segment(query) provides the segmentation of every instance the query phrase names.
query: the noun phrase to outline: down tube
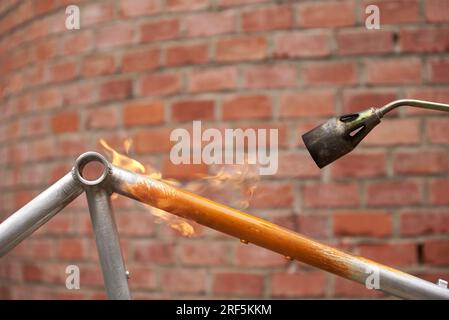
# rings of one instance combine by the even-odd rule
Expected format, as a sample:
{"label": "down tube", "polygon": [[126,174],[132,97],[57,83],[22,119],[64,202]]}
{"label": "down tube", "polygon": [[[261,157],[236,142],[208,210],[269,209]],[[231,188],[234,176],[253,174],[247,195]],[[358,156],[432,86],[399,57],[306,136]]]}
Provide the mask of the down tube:
{"label": "down tube", "polygon": [[112,171],[110,183],[112,189],[116,192],[198,223],[216,230],[305,263],[348,279],[364,284],[373,271],[378,274],[380,285],[378,289],[396,296],[409,299],[449,299],[449,290],[429,282],[400,271],[328,246],[267,221],[176,188],[159,181],[112,166]]}

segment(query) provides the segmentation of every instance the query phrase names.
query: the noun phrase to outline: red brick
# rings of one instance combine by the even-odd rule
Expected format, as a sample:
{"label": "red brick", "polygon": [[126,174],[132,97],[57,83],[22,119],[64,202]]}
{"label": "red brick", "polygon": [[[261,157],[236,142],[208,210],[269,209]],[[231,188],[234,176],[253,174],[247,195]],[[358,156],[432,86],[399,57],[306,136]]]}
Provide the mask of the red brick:
{"label": "red brick", "polygon": [[65,239],[60,239],[58,242],[58,248],[57,250],[59,258],[65,260],[84,260],[87,256],[87,250],[86,243],[82,239],[69,238]]}
{"label": "red brick", "polygon": [[163,282],[162,291],[170,293],[200,293],[205,291],[206,275],[203,270],[167,270],[162,273],[161,278],[162,284]]}
{"label": "red brick", "polygon": [[[18,209],[22,207],[30,201],[32,200],[33,196],[31,192],[27,191],[19,191],[14,194],[14,204],[16,209]],[[40,155],[37,155],[38,158],[35,160],[43,160],[41,159],[40,159]]]}
{"label": "red brick", "polygon": [[213,282],[213,290],[214,294],[218,295],[229,296],[261,296],[264,287],[263,280],[263,276],[255,274],[243,273],[227,273],[223,272],[215,274]]}
{"label": "red brick", "polygon": [[116,24],[99,29],[97,35],[96,40],[96,44],[98,48],[108,48],[113,47],[120,46],[132,43],[134,40],[134,29],[132,25],[128,24],[124,24]]}
{"label": "red brick", "polygon": [[34,5],[33,9],[35,14],[42,14],[47,12],[50,11],[56,7],[56,4],[54,0],[44,0],[40,1],[33,3]]}
{"label": "red brick", "polygon": [[62,102],[62,97],[60,91],[60,90],[53,88],[50,88],[37,92],[35,97],[37,105],[37,109],[39,110],[43,110],[50,109],[60,106]]}
{"label": "red brick", "polygon": [[348,154],[334,162],[331,168],[332,176],[337,178],[360,177],[368,177],[385,176],[386,172],[386,158],[384,153],[377,152],[363,153],[358,153],[357,152]]}
{"label": "red brick", "polygon": [[326,281],[326,277],[325,273],[317,271],[313,271],[309,272],[303,272],[289,273],[285,272],[279,273],[273,273],[271,281],[271,287],[272,295],[276,297],[323,297],[325,293]]}
{"label": "red brick", "polygon": [[141,102],[131,102],[124,105],[123,110],[123,122],[125,127],[129,127],[137,125],[159,124],[164,121],[164,103],[161,101],[145,101]]}
{"label": "red brick", "polygon": [[284,184],[269,182],[271,183],[259,183],[250,201],[251,207],[256,208],[276,208],[285,207],[289,208],[293,202],[293,189],[291,184],[282,183]]}
{"label": "red brick", "polygon": [[447,152],[443,151],[419,150],[420,151],[406,152],[402,152],[396,153],[394,157],[393,162],[394,171],[399,174],[431,174],[447,172],[449,169],[449,156]]}
{"label": "red brick", "polygon": [[179,122],[198,120],[209,120],[214,118],[214,100],[186,100],[184,101],[179,101],[172,104],[172,120]]}
{"label": "red brick", "polygon": [[392,231],[392,220],[391,215],[387,213],[369,212],[357,211],[359,212],[336,212],[333,217],[334,221],[333,225],[334,229],[334,234],[337,236],[364,236],[383,237],[391,235]]}
{"label": "red brick", "polygon": [[168,11],[189,11],[202,9],[207,7],[209,4],[208,0],[167,0],[165,6]]}
{"label": "red brick", "polygon": [[96,55],[87,56],[83,62],[82,73],[84,77],[89,77],[103,75],[111,74],[115,71],[115,67],[114,56],[107,54],[94,54]]}
{"label": "red brick", "polygon": [[121,16],[128,17],[134,17],[144,15],[154,14],[160,11],[161,7],[160,0],[120,0],[119,7],[119,12]]}
{"label": "red brick", "polygon": [[133,256],[136,261],[156,263],[159,264],[169,264],[173,262],[175,258],[174,245],[170,243],[141,241],[139,243],[135,243],[134,248],[134,252]]}
{"label": "red brick", "polygon": [[449,185],[449,181],[446,179],[437,179],[431,181],[429,187],[429,191],[430,203],[434,205],[442,205],[449,204],[449,197],[446,191],[448,190]]}
{"label": "red brick", "polygon": [[240,267],[274,267],[285,266],[288,261],[281,255],[277,253],[268,250],[264,248],[258,247],[251,244],[245,245],[246,244],[241,244],[237,246],[235,257],[235,264]]}
{"label": "red brick", "polygon": [[59,133],[74,132],[78,131],[79,127],[79,116],[78,112],[74,111],[64,111],[56,114],[52,117],[51,123],[52,127],[52,131],[55,133]]}
{"label": "red brick", "polygon": [[152,129],[148,129],[137,132],[134,137],[135,147],[135,153],[147,153],[156,152],[169,151],[172,145],[169,139],[171,130],[170,128],[156,128]]}
{"label": "red brick", "polygon": [[88,26],[101,23],[110,20],[112,21],[114,8],[112,3],[98,3],[96,4],[91,4],[82,8],[80,11],[81,15],[81,26]]}
{"label": "red brick", "polygon": [[316,238],[323,238],[328,236],[328,217],[326,216],[314,214],[313,213],[309,215],[304,215],[300,214],[296,220],[297,228],[298,232],[306,236]]}
{"label": "red brick", "polygon": [[[285,124],[285,123],[270,122],[266,123],[262,123],[258,122],[252,123],[246,124],[248,123],[243,123],[238,127],[243,130],[250,129],[257,130],[263,129],[267,131],[265,132],[269,132],[272,128],[278,132],[278,145],[281,147],[285,147],[288,145],[287,141],[288,135],[287,128]],[[269,138],[267,138],[267,146],[270,143]]]}
{"label": "red brick", "polygon": [[350,55],[373,54],[378,54],[392,52],[393,50],[393,33],[390,31],[356,30],[349,31],[343,31],[337,34],[337,38],[336,38],[338,49],[338,53],[342,55]]}
{"label": "red brick", "polygon": [[251,119],[270,118],[272,113],[272,105],[271,98],[266,96],[260,95],[254,96],[240,96],[229,99],[223,102],[223,120],[242,119]]}
{"label": "red brick", "polygon": [[78,54],[84,52],[90,51],[93,47],[93,41],[94,39],[92,33],[89,31],[85,31],[83,32],[79,32],[72,34],[64,38],[63,49],[63,54],[65,55]]}
{"label": "red brick", "polygon": [[129,268],[130,276],[129,284],[131,290],[142,289],[146,290],[151,289],[157,289],[157,275],[155,271],[150,268],[152,267],[144,266],[138,267],[136,266],[131,267],[133,268]]}
{"label": "red brick", "polygon": [[83,82],[84,83],[79,83],[71,84],[65,87],[61,90],[63,94],[63,103],[65,106],[72,105],[76,105],[92,103],[95,99],[96,94],[98,89],[91,84]]}
{"label": "red brick", "polygon": [[327,33],[323,32],[315,32],[313,33],[296,31],[295,32],[282,34],[275,36],[274,41],[274,55],[279,58],[300,57],[320,57],[327,56],[330,52],[329,37]]}
{"label": "red brick", "polygon": [[191,71],[188,76],[189,81],[188,88],[190,92],[215,91],[230,89],[236,88],[237,82],[237,70],[233,67],[220,67],[222,68],[217,68],[199,69]]}
{"label": "red brick", "polygon": [[449,59],[437,58],[429,61],[430,69],[431,72],[430,79],[433,82],[440,83],[449,82]]}
{"label": "red brick", "polygon": [[128,79],[119,79],[115,80],[111,80],[106,82],[101,85],[100,90],[100,97],[101,101],[108,101],[113,100],[124,99],[130,97],[132,93],[132,81]]}
{"label": "red brick", "polygon": [[230,62],[246,60],[258,60],[262,59],[266,57],[267,47],[267,42],[265,37],[260,36],[256,37],[243,37],[224,39],[218,41],[215,48],[216,54],[216,60],[220,62]]}
{"label": "red brick", "polygon": [[295,86],[297,81],[297,71],[295,67],[291,65],[285,64],[279,65],[261,65],[249,66],[244,69],[244,80],[246,88],[267,88],[290,87]]}
{"label": "red brick", "polygon": [[152,48],[148,49],[141,49],[133,50],[124,54],[122,58],[122,72],[130,72],[147,70],[156,68],[159,66],[160,54],[160,50],[156,48]]}
{"label": "red brick", "polygon": [[433,211],[426,209],[422,209],[421,211],[415,210],[409,210],[401,214],[400,219],[400,229],[401,235],[408,236],[430,235],[437,234],[447,234],[449,231],[449,212],[445,211]]}
{"label": "red brick", "polygon": [[125,211],[120,213],[116,215],[118,229],[120,235],[127,236],[143,236],[147,237],[152,236],[155,232],[156,227],[155,224],[155,219],[152,215],[147,212],[141,212]]}
{"label": "red brick", "polygon": [[327,3],[317,2],[309,2],[302,4],[300,4],[298,13],[299,21],[299,25],[302,27],[335,27],[350,26],[355,23],[354,9],[355,7],[353,1],[332,1]]}
{"label": "red brick", "polygon": [[418,1],[416,0],[374,0],[376,1],[369,0],[365,0],[361,6],[361,14],[363,22],[368,16],[365,12],[365,8],[369,5],[375,5],[379,7],[380,15],[380,25],[389,24],[397,24],[402,23],[417,22],[421,20],[419,10],[420,12]]}
{"label": "red brick", "polygon": [[378,290],[371,290],[367,289],[365,285],[340,277],[335,277],[334,295],[338,297],[351,298],[378,298],[384,295],[382,291]]}
{"label": "red brick", "polygon": [[429,240],[424,243],[424,261],[426,264],[437,265],[449,265],[449,254],[448,256],[449,248],[449,240]]}
{"label": "red brick", "polygon": [[39,259],[48,258],[53,258],[55,253],[54,250],[54,241],[50,239],[35,239],[31,240],[31,238],[28,242],[29,249],[28,254],[31,258],[32,257]]}
{"label": "red brick", "polygon": [[163,167],[162,172],[164,177],[174,179],[181,180],[194,179],[198,179],[208,174],[208,167],[205,163],[197,164],[180,164],[176,165],[171,162],[170,158],[165,158],[163,162]]}
{"label": "red brick", "polygon": [[317,177],[321,174],[318,168],[310,159],[310,155],[303,153],[289,153],[285,154],[281,153],[283,154],[279,154],[278,160],[279,166],[277,171],[276,176],[281,177]]}
{"label": "red brick", "polygon": [[180,33],[180,21],[177,19],[170,19],[166,20],[152,21],[141,25],[140,30],[140,38],[141,42],[147,42],[173,39],[178,37]]}
{"label": "red brick", "polygon": [[52,76],[52,80],[56,82],[66,81],[69,80],[73,80],[77,75],[78,63],[74,61],[66,61],[68,62],[63,62],[53,65],[51,70]]}
{"label": "red brick", "polygon": [[189,266],[221,266],[226,263],[226,258],[227,246],[222,243],[214,243],[209,242],[205,247],[202,241],[189,241],[181,245],[180,252],[180,258],[183,264]]}
{"label": "red brick", "polygon": [[420,124],[419,120],[413,119],[389,119],[384,121],[379,125],[362,141],[361,145],[374,146],[382,146],[405,145],[412,145],[420,143]]}
{"label": "red brick", "polygon": [[236,6],[246,4],[250,4],[264,2],[267,0],[219,0],[219,6],[223,7]]}
{"label": "red brick", "polygon": [[166,49],[166,64],[169,66],[176,66],[183,65],[196,64],[207,63],[209,54],[208,51],[208,44],[194,44],[192,45],[178,45],[170,47]]}
{"label": "red brick", "polygon": [[415,181],[402,180],[402,181],[373,182],[367,185],[367,195],[366,201],[369,206],[398,206],[418,204],[421,197],[419,184]]}
{"label": "red brick", "polygon": [[417,249],[415,243],[386,243],[384,244],[363,244],[359,246],[359,251],[360,255],[364,257],[389,266],[414,266],[417,262]]}
{"label": "red brick", "polygon": [[87,116],[86,127],[89,128],[95,128],[99,129],[104,128],[113,128],[117,127],[118,119],[116,109],[115,107],[103,107],[101,108],[97,108],[89,112]]}
{"label": "red brick", "polygon": [[433,23],[448,22],[449,22],[449,15],[447,14],[449,11],[449,1],[447,0],[428,0],[424,2],[425,8],[425,14],[426,20]]}
{"label": "red brick", "polygon": [[357,68],[355,64],[351,62],[322,62],[320,63],[311,63],[303,67],[303,74],[305,83],[314,85],[333,84],[352,84],[356,83],[357,79]]}
{"label": "red brick", "polygon": [[180,74],[176,73],[152,73],[154,74],[149,74],[143,77],[141,81],[140,90],[141,94],[146,96],[151,95],[168,95],[176,93],[181,89],[181,81]]}
{"label": "red brick", "polygon": [[42,281],[42,272],[41,267],[37,266],[36,264],[30,263],[24,263],[22,271],[23,275],[23,279],[26,281],[34,282],[38,281]]}
{"label": "red brick", "polygon": [[53,57],[57,55],[58,51],[57,43],[59,43],[54,39],[45,39],[40,42],[34,46],[34,58],[38,61],[42,61],[49,60]]}
{"label": "red brick", "polygon": [[359,90],[345,90],[343,93],[343,111],[346,113],[355,113],[369,108],[374,107],[378,108],[383,106],[392,101],[397,99],[397,93],[394,91],[389,91]]}
{"label": "red brick", "polygon": [[250,11],[246,11],[242,13],[242,27],[245,32],[265,31],[279,29],[286,29],[292,27],[293,23],[293,17],[292,13],[291,6],[287,5],[280,5],[280,6],[258,9]]}
{"label": "red brick", "polygon": [[236,20],[235,13],[231,11],[223,11],[217,13],[213,12],[209,13],[204,13],[192,15],[187,17],[185,21],[186,27],[186,35],[190,37],[209,36],[227,33],[234,31],[236,26]]}
{"label": "red brick", "polygon": [[406,84],[421,83],[421,70],[422,68],[420,59],[414,58],[408,58],[406,59],[398,59],[378,60],[366,61],[366,72],[367,82],[371,84]]}
{"label": "red brick", "polygon": [[427,141],[434,144],[445,144],[449,143],[449,135],[447,134],[449,129],[449,120],[447,119],[429,119],[427,122]]}
{"label": "red brick", "polygon": [[400,43],[399,41],[401,52],[447,52],[449,47],[449,28],[444,29],[404,29],[400,31],[399,35]]}
{"label": "red brick", "polygon": [[347,183],[333,184],[327,183],[329,184],[315,184],[305,185],[303,188],[302,197],[304,206],[308,208],[342,207],[351,207],[359,205],[359,191],[357,185],[354,183]]}
{"label": "red brick", "polygon": [[305,117],[312,117],[329,116],[334,114],[335,94],[333,90],[310,90],[302,92],[291,92],[285,93],[281,96],[280,105],[280,116],[286,118],[292,118],[296,117],[300,118]]}

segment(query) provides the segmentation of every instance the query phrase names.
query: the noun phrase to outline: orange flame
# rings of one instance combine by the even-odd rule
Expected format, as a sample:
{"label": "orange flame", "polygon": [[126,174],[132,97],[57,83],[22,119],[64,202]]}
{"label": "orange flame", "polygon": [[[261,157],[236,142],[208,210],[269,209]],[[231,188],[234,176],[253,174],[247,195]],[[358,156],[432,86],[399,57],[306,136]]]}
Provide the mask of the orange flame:
{"label": "orange flame", "polygon": [[[161,180],[162,176],[161,173],[151,168],[151,172],[147,172],[146,167],[138,161],[118,152],[108,145],[108,144],[104,139],[100,139],[100,143],[104,149],[111,153],[111,163],[116,166],[126,169],[130,171],[145,175],[153,179],[157,179]],[[174,216],[162,210],[152,207],[146,206],[152,214],[160,219],[160,221],[165,221],[169,226],[178,231],[184,236],[188,236],[189,237],[194,235],[195,231],[192,225],[184,219]],[[125,152],[128,154],[132,144],[132,139],[126,139],[124,143]]]}
{"label": "orange flame", "polygon": [[[242,165],[228,165],[218,168],[217,174],[211,175],[205,175],[194,181],[188,183],[182,187],[189,191],[226,204],[239,209],[243,209],[249,207],[249,202],[255,190],[258,180],[257,169],[255,165],[250,165],[246,162]],[[152,179],[159,180],[172,185],[180,185],[179,181],[173,179],[167,180],[162,178],[162,173],[150,166],[145,166],[138,161],[129,157],[129,152],[132,145],[132,139],[127,139],[123,142],[126,155],[118,152],[108,145],[104,138],[99,141],[103,148],[111,154],[111,161],[113,165],[126,169],[130,171],[145,175]],[[193,223],[164,211],[154,207],[146,206],[153,215],[158,218],[160,222],[164,221],[172,228],[180,233],[184,236],[190,237],[195,235],[195,231]],[[113,194],[114,198],[118,195]]]}

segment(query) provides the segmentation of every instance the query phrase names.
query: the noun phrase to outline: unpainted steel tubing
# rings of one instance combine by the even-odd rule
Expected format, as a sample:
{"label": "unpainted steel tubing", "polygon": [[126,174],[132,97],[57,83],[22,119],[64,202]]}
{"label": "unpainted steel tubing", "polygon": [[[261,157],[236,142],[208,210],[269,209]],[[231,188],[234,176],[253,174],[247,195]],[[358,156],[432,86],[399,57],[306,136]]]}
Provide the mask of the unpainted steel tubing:
{"label": "unpainted steel tubing", "polygon": [[[106,291],[108,298],[114,300],[128,300],[131,298],[128,284],[128,274],[126,270],[124,260],[122,255],[119,236],[111,204],[109,191],[103,186],[110,173],[111,167],[107,160],[99,154],[94,152],[87,152],[80,156],[75,162],[74,173],[75,177],[83,186],[85,190],[94,233]],[[97,179],[89,180],[84,178],[82,173],[84,166],[93,161],[95,161],[102,164],[102,171]]]}
{"label": "unpainted steel tubing", "polygon": [[0,257],[4,255],[12,249],[33,232],[43,225],[83,192],[83,187],[74,179],[73,172],[69,172],[63,177],[24,206],[10,216],[0,224]]}

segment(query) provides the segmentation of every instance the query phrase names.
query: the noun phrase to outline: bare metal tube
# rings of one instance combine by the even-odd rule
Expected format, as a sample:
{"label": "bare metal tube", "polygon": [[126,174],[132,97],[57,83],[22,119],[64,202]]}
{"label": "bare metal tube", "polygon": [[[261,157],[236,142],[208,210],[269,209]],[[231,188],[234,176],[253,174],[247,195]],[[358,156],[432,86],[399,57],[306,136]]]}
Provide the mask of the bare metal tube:
{"label": "bare metal tube", "polygon": [[113,191],[166,211],[191,220],[208,227],[270,250],[348,279],[364,284],[372,278],[378,276],[379,282],[379,289],[385,292],[402,298],[413,299],[449,299],[449,290],[445,288],[400,271],[354,255],[333,248],[307,238],[299,234],[269,222],[171,186],[162,182],[111,165],[110,187]]}
{"label": "bare metal tube", "polygon": [[0,257],[4,255],[17,245],[24,239],[44,224],[84,191],[82,187],[74,178],[71,171],[24,206],[13,214],[0,224]]}
{"label": "bare metal tube", "polygon": [[420,100],[410,99],[400,99],[402,100],[397,100],[390,103],[386,105],[379,109],[379,112],[381,116],[383,116],[387,113],[398,107],[403,106],[410,106],[415,107],[432,110],[443,111],[449,112],[449,105],[447,104],[433,102]]}
{"label": "bare metal tube", "polygon": [[[121,250],[119,236],[111,205],[109,192],[103,187],[103,183],[110,173],[110,165],[104,157],[97,153],[93,152],[87,152],[80,156],[76,161],[74,170],[76,178],[82,183],[85,189],[98,252],[101,265],[105,288],[109,299],[118,300],[130,300],[130,295],[127,274]],[[87,163],[92,161],[96,161],[103,164],[103,173],[97,180],[88,180],[83,178],[82,173],[83,168]]]}
{"label": "bare metal tube", "polygon": [[92,222],[100,261],[106,290],[109,299],[118,300],[126,300],[131,299],[126,271],[121,251],[119,238],[111,207],[109,194],[105,189],[93,187],[86,190],[87,199]]}

